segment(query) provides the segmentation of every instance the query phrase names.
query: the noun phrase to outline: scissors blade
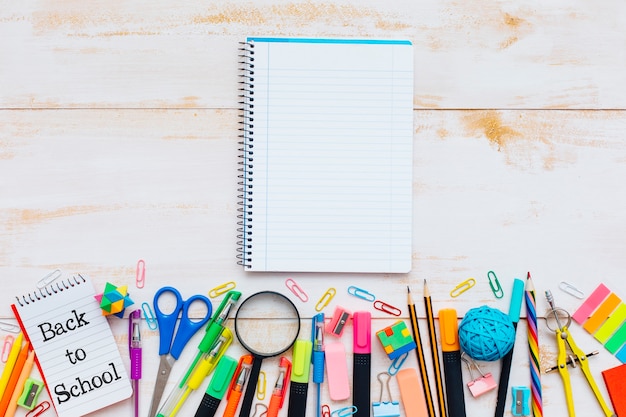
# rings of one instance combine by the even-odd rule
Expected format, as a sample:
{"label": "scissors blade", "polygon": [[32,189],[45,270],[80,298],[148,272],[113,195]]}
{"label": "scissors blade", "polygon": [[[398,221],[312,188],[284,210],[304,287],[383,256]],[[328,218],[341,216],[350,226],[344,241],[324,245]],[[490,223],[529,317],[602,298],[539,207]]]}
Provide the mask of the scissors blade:
{"label": "scissors blade", "polygon": [[149,417],[155,417],[166,385],[173,365],[175,360],[171,355],[167,354],[168,355],[161,355],[160,358],[158,372],[153,393],[152,400],[150,407]]}

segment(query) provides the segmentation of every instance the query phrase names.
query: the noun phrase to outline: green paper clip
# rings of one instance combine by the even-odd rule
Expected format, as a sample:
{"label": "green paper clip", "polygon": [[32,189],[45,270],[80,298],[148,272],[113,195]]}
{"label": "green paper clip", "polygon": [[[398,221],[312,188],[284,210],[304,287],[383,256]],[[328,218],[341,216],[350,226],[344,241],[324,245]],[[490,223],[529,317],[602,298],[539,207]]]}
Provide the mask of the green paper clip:
{"label": "green paper clip", "polygon": [[29,410],[31,410],[36,406],[38,397],[44,387],[44,383],[38,380],[32,378],[28,378],[25,383],[23,391],[17,402],[18,405],[23,407]]}
{"label": "green paper clip", "polygon": [[494,271],[488,271],[487,275],[489,282],[490,287],[494,295],[497,299],[503,298],[504,294],[503,290],[498,279]]}

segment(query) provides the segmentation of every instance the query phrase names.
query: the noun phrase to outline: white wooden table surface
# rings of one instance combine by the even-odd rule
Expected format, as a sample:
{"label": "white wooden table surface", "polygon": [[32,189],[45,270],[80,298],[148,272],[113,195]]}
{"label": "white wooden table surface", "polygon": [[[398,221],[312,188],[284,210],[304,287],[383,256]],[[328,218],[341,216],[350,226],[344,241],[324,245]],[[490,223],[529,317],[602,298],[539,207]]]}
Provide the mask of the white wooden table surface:
{"label": "white wooden table surface", "polygon": [[[128,285],[134,303],[150,302],[157,288],[174,285],[186,296],[204,292],[225,281],[235,281],[245,297],[261,289],[279,290],[294,299],[303,317],[302,337],[308,337],[315,304],[328,287],[335,287],[338,295],[324,311],[330,316],[335,305],[374,313],[374,331],[396,320],[346,293],[347,287],[354,284],[401,308],[406,321],[406,285],[410,285],[416,297],[418,316],[425,317],[421,296],[423,278],[429,281],[435,310],[453,306],[461,316],[471,308],[486,304],[507,312],[512,281],[531,272],[537,289],[539,313],[548,308],[542,291],[552,290],[559,305],[573,312],[582,302],[558,289],[559,281],[570,282],[588,295],[601,281],[621,297],[626,297],[626,195],[622,189],[626,174],[626,3],[618,0],[537,2],[532,0],[318,1],[283,0],[233,1],[22,1],[0,0],[0,275],[3,287],[0,303],[0,320],[15,323],[9,307],[16,295],[28,292],[42,276],[53,270],[89,274],[100,291],[106,282]],[[415,45],[413,270],[407,275],[247,274],[236,264],[238,122],[237,45],[248,35],[348,37],[410,39]],[[140,394],[142,417],[147,415],[157,364],[157,333],[144,330],[144,373]],[[595,378],[608,401],[600,372],[620,363],[579,325],[572,325],[574,337],[584,350],[602,352],[590,361]],[[543,375],[545,416],[567,416],[561,380],[557,374]],[[529,385],[525,320],[520,321],[510,385]],[[601,413],[578,368],[572,370],[575,399],[578,414],[595,416]],[[466,391],[467,416],[489,416],[495,408],[495,391],[475,399]],[[539,321],[542,367],[555,362],[556,348],[553,334]],[[121,353],[127,358],[126,320],[110,319]],[[373,342],[373,379],[390,364],[375,338]],[[130,399],[97,412],[94,416],[133,415]],[[487,271],[495,270],[507,296],[496,301],[487,282]],[[306,304],[292,296],[283,283],[292,276],[310,296]],[[454,300],[448,293],[459,282],[473,276],[478,285]],[[194,337],[170,380],[171,388],[194,352],[198,339]],[[134,288],[137,260],[146,260],[146,287]],[[180,415],[193,415],[202,392],[192,395]],[[483,363],[482,369],[499,376],[499,362]],[[275,360],[265,363],[270,386],[274,382]],[[330,402],[326,389],[322,398],[334,410],[350,402]],[[351,353],[351,326],[341,339]],[[310,387],[308,416],[313,416],[313,383]],[[235,343],[228,352],[237,357],[244,351]],[[378,399],[379,385],[372,384],[372,399]],[[397,384],[392,380],[393,399],[399,399]],[[417,366],[414,354],[404,366]],[[511,415],[509,394],[505,416]]]}

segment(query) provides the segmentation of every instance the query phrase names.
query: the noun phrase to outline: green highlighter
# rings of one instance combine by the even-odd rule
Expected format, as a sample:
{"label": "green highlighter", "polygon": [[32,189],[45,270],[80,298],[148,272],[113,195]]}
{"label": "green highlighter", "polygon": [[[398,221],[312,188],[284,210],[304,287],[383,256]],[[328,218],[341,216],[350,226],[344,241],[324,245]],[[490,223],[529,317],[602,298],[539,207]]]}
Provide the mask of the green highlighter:
{"label": "green highlighter", "polygon": [[227,355],[224,355],[219,361],[215,369],[214,374],[208,387],[196,412],[194,417],[212,417],[214,416],[227,389],[237,367],[238,361]]}

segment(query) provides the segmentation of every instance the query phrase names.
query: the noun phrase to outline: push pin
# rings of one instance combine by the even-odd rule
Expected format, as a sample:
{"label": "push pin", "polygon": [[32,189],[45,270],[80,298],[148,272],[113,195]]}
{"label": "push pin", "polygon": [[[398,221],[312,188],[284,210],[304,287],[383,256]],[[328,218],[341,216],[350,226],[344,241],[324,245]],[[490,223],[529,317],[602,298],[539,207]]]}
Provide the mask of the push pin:
{"label": "push pin", "polygon": [[[379,401],[372,404],[373,417],[400,417],[400,406],[398,401],[393,401],[391,396],[391,392],[389,386],[389,382],[392,376],[385,372],[378,374],[377,378],[381,384],[381,388]],[[383,394],[386,388],[386,390],[388,401],[383,401]],[[386,380],[383,381],[382,377],[386,376]]]}
{"label": "push pin", "polygon": [[530,396],[530,388],[523,386],[512,386],[512,394],[513,398],[512,405],[512,414],[515,416],[529,416],[530,414],[529,400]]}

